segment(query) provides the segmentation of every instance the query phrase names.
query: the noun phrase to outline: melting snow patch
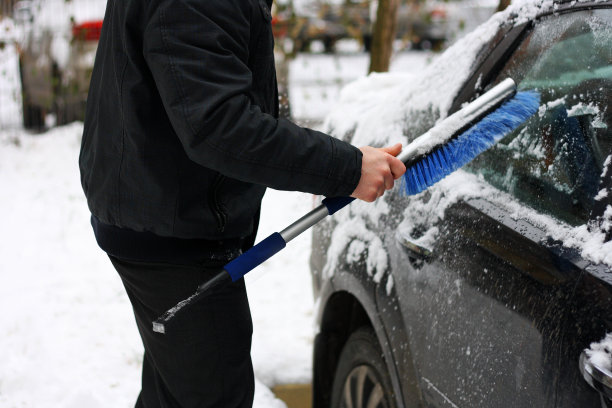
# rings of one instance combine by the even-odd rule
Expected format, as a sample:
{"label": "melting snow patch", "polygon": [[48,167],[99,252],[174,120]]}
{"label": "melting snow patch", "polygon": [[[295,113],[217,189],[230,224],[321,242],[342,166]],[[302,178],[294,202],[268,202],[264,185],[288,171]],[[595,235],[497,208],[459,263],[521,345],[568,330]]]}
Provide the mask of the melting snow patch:
{"label": "melting snow patch", "polygon": [[367,229],[362,219],[356,218],[338,224],[334,230],[327,256],[328,261],[324,269],[324,276],[331,277],[340,266],[341,255],[346,249],[347,251],[345,259],[349,262],[358,262],[363,256],[366,266],[367,273],[375,282],[379,283],[384,275],[388,268],[388,257],[382,241],[375,233]]}
{"label": "melting snow patch", "polygon": [[393,275],[389,274],[387,279],[386,290],[387,295],[390,295],[394,285]]}
{"label": "melting snow patch", "polygon": [[612,371],[612,333],[608,333],[604,339],[598,342],[591,343],[590,348],[585,351],[587,355],[590,363],[599,368],[602,368],[609,371]]}
{"label": "melting snow patch", "polygon": [[608,191],[605,189],[601,189],[598,193],[594,198],[594,200],[600,201],[604,199],[608,196]]}

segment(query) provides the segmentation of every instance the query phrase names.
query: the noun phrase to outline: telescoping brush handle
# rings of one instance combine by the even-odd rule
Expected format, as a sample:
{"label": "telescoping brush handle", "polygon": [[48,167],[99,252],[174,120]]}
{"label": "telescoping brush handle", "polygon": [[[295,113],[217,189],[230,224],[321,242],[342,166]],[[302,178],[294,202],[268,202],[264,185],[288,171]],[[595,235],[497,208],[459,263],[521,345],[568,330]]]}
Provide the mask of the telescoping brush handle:
{"label": "telescoping brush handle", "polygon": [[217,273],[211,278],[200,285],[192,296],[180,302],[166,312],[153,322],[153,331],[162,334],[166,332],[166,325],[178,312],[195,303],[213,289],[236,281],[284,248],[287,243],[319,222],[326,217],[333,214],[353,201],[353,197],[332,197],[324,199],[320,205],[296,221],[280,232],[275,232],[224,266],[222,270]]}
{"label": "telescoping brush handle", "polygon": [[316,224],[327,216],[332,214],[344,207],[355,199],[351,197],[334,197],[323,199],[322,204],[299,219],[280,232],[275,232],[229,263],[224,268],[234,282],[241,278],[246,274],[277,253],[285,247],[287,243]]}

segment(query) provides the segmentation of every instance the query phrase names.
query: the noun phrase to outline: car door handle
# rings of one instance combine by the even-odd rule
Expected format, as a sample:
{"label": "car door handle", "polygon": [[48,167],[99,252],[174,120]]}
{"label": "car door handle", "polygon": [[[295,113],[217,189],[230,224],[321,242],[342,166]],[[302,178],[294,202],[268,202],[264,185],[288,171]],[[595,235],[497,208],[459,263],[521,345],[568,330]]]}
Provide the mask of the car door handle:
{"label": "car door handle", "polygon": [[584,350],[580,355],[579,364],[580,370],[586,382],[607,398],[612,400],[612,372],[594,364],[590,361]]}
{"label": "car door handle", "polygon": [[401,236],[398,236],[398,241],[407,251],[413,259],[425,261],[430,259],[432,255],[432,251],[409,240],[405,237]]}

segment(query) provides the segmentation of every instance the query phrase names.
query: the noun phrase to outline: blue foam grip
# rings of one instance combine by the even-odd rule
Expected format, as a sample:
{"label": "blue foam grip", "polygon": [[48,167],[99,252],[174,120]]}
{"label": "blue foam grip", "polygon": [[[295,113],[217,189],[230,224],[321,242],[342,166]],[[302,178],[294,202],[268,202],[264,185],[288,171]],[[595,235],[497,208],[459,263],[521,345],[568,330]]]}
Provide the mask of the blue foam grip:
{"label": "blue foam grip", "polygon": [[225,265],[224,270],[228,272],[231,278],[234,282],[281,250],[286,246],[286,243],[282,237],[278,232],[275,232],[241,255],[232,261]]}
{"label": "blue foam grip", "polygon": [[328,211],[329,215],[331,215],[351,203],[355,199],[352,197],[332,197],[330,198],[325,198],[322,202],[323,205],[325,205]]}

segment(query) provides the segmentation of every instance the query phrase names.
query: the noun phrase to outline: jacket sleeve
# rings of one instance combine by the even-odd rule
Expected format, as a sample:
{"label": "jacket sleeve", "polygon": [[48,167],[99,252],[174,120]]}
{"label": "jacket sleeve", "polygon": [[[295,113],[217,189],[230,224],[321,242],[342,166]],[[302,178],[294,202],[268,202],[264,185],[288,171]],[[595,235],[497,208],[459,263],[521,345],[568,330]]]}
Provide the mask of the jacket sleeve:
{"label": "jacket sleeve", "polygon": [[349,195],[357,185],[361,174],[361,152],[353,146],[320,132],[300,127],[286,120],[264,113],[248,97],[254,79],[248,66],[251,19],[260,17],[257,2],[241,0],[162,0],[150,2],[150,12],[144,35],[144,56],[150,68],[172,125],[190,159],[199,164],[233,178],[282,190],[295,190],[330,196]]}

